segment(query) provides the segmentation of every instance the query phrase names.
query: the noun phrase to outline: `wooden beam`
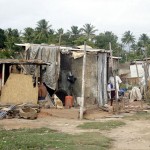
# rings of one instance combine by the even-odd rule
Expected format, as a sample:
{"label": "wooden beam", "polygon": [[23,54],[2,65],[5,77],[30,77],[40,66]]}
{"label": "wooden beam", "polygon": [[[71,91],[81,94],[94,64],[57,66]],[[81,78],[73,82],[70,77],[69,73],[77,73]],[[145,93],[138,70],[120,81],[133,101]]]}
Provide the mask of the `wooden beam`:
{"label": "wooden beam", "polygon": [[83,119],[84,107],[85,92],[85,76],[86,62],[86,42],[84,42],[84,50],[83,63],[82,76],[82,88],[81,95],[82,99],[80,107],[80,119]]}
{"label": "wooden beam", "polygon": [[111,46],[111,42],[109,42],[110,55],[111,61],[111,66],[113,72],[113,64],[112,51]]}
{"label": "wooden beam", "polygon": [[36,75],[36,88],[38,85],[38,65],[36,65],[36,71],[35,69]]}
{"label": "wooden beam", "polygon": [[4,86],[5,74],[5,64],[3,64],[2,67],[2,88]]}

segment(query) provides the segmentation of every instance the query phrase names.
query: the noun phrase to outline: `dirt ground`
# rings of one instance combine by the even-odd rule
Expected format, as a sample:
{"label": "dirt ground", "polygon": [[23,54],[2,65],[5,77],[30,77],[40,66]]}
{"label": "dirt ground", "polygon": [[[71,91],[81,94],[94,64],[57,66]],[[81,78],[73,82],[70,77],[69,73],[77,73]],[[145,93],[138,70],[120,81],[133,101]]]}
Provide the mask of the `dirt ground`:
{"label": "dirt ground", "polygon": [[110,137],[114,139],[115,140],[113,144],[113,146],[111,150],[150,150],[150,120],[146,120],[144,121],[125,121],[126,123],[126,125],[122,127],[120,127],[116,129],[114,129],[106,134],[105,132],[105,134]]}
{"label": "dirt ground", "polygon": [[[113,144],[111,150],[150,150],[150,120],[142,120],[133,121],[125,120],[119,117],[119,118],[113,117],[113,115],[106,112],[100,111],[95,109],[95,112],[94,110],[89,114],[89,118],[90,120],[85,119],[81,121],[78,118],[74,119],[58,117],[53,116],[49,111],[43,111],[40,113],[38,118],[34,120],[20,119],[6,119],[0,120],[0,126],[8,130],[14,129],[25,128],[39,128],[44,127],[53,129],[57,130],[61,132],[65,132],[69,134],[78,134],[84,132],[91,132],[95,131],[100,132],[105,135],[114,139]],[[94,121],[104,121],[109,120],[111,119],[120,120],[125,121],[126,125],[109,131],[89,130],[83,130],[75,127],[85,122]]]}

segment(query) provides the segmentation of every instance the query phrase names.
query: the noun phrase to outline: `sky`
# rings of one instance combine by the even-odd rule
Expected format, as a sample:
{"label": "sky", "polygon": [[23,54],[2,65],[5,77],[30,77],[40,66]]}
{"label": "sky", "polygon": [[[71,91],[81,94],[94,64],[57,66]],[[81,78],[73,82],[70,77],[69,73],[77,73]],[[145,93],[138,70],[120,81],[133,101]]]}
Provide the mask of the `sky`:
{"label": "sky", "polygon": [[42,19],[46,19],[52,27],[52,28],[56,30],[62,27],[66,31],[73,25],[77,26],[81,28],[84,24],[89,23],[95,26],[98,30],[97,34],[102,32],[111,31],[121,39],[124,33],[125,32],[130,30],[137,39],[140,35],[144,33],[150,36],[150,0],[0,0],[0,28],[5,29],[9,28],[16,29],[23,32],[26,27],[30,27],[35,28],[38,21]]}

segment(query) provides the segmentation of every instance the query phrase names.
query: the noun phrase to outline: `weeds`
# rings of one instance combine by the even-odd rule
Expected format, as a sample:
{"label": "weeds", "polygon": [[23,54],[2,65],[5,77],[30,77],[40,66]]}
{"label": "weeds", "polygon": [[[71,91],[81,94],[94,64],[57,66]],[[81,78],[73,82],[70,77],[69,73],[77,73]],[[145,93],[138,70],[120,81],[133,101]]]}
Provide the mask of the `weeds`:
{"label": "weeds", "polygon": [[144,112],[137,112],[137,113],[130,116],[125,116],[124,119],[127,119],[132,121],[137,120],[150,120],[150,113]]}
{"label": "weeds", "polygon": [[110,146],[112,140],[111,139],[104,136],[99,133],[86,133],[78,135],[73,135],[57,132],[57,131],[44,128],[40,128],[42,129],[27,129],[11,130],[7,131],[2,129],[0,131],[0,149],[3,150],[51,150],[59,149],[60,150],[107,150]]}
{"label": "weeds", "polygon": [[121,121],[112,120],[112,121],[98,122],[88,122],[78,126],[79,128],[86,129],[95,129],[104,130],[108,130],[119,127],[120,126],[125,125],[125,123]]}

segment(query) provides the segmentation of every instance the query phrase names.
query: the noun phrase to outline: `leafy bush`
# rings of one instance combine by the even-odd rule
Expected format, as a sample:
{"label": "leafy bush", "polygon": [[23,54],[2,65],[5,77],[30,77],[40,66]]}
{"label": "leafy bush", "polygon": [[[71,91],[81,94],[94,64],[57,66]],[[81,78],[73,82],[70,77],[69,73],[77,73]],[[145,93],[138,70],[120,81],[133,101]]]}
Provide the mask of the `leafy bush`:
{"label": "leafy bush", "polygon": [[12,58],[10,57],[14,55],[14,51],[10,50],[7,50],[3,49],[1,50],[0,51],[0,59],[5,59],[3,58],[7,59],[5,58]]}

